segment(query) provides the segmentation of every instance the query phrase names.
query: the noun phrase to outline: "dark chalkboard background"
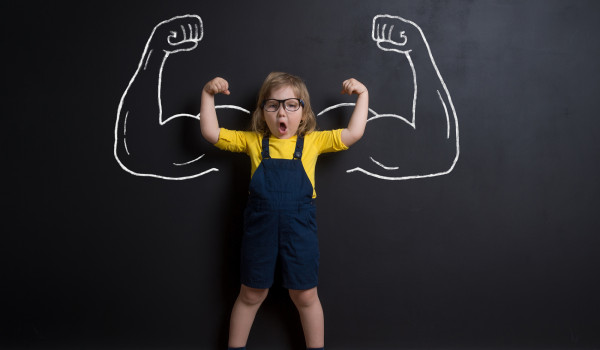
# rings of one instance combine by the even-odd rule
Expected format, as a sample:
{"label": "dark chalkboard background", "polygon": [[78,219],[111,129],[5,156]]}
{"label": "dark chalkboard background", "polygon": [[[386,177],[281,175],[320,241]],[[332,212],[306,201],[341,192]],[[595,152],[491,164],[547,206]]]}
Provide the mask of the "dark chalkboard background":
{"label": "dark chalkboard background", "polygon": [[[350,152],[322,157],[317,167],[318,215],[322,258],[320,293],[326,316],[326,341],[328,349],[458,348],[600,348],[600,213],[600,97],[600,5],[599,1],[333,1],[214,3],[203,1],[152,2],[3,3],[2,208],[0,347],[103,349],[156,348],[224,349],[226,345],[228,316],[238,290],[238,253],[249,166],[245,156],[217,151],[200,138],[196,121],[182,122],[172,134],[172,142],[188,150],[206,152],[220,171],[186,181],[170,181],[130,175],[121,168],[112,155],[118,103],[138,65],[145,43],[158,22],[183,14],[198,14],[204,22],[205,42],[212,50],[198,49],[169,58],[163,81],[164,114],[198,113],[200,88],[216,74],[231,80],[233,96],[217,102],[252,107],[259,85],[270,70],[286,70],[304,77],[319,108],[353,99],[337,95],[342,80],[353,76],[369,85],[372,109],[385,105],[390,90],[398,86],[400,98],[411,95],[401,83],[392,81],[361,45],[375,45],[370,36],[373,15],[399,15],[421,26],[452,97],[460,125],[460,159],[450,175],[409,181],[386,181],[346,171],[360,154]],[[275,287],[258,315],[249,342],[249,349],[303,349],[304,343],[297,314],[285,291]],[[248,120],[239,114],[222,113],[223,125],[242,128]],[[290,38],[292,44],[263,45],[269,37]],[[346,120],[340,117],[321,127],[343,127]],[[377,137],[366,133],[365,145]]]}

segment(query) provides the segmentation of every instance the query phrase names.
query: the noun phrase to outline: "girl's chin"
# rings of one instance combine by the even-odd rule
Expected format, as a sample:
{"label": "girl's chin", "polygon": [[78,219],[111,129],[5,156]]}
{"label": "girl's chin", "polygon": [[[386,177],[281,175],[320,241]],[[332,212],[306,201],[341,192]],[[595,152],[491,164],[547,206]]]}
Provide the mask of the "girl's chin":
{"label": "girl's chin", "polygon": [[293,135],[286,133],[278,133],[280,134],[275,134],[276,137],[280,139],[288,139],[295,135]]}
{"label": "girl's chin", "polygon": [[284,131],[286,132],[280,132],[278,129],[277,132],[271,132],[271,134],[279,139],[288,139],[295,135],[288,132],[289,130]]}

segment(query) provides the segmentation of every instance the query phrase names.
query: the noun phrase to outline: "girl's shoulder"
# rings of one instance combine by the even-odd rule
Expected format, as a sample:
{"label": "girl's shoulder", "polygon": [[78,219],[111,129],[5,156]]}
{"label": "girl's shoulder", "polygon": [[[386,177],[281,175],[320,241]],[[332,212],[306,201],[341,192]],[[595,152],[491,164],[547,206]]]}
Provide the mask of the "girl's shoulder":
{"label": "girl's shoulder", "polygon": [[324,133],[330,132],[332,130],[327,130],[323,131],[319,130],[316,130],[308,132],[304,135],[305,140],[306,139],[312,139],[317,138]]}
{"label": "girl's shoulder", "polygon": [[348,148],[341,142],[341,133],[343,129],[332,129],[334,130],[314,131],[305,135],[305,143],[314,145],[318,149],[320,154],[321,153],[344,150]]}
{"label": "girl's shoulder", "polygon": [[221,135],[234,136],[238,138],[247,138],[245,139],[252,138],[257,138],[258,133],[251,131],[242,130],[230,129],[221,127],[220,130]]}
{"label": "girl's shoulder", "polygon": [[256,147],[255,145],[259,143],[261,139],[260,135],[258,133],[251,131],[234,130],[225,128],[221,128],[220,132],[219,139],[215,145],[217,147],[224,150],[236,152],[245,152],[250,147]]}
{"label": "girl's shoulder", "polygon": [[306,139],[317,139],[325,137],[325,138],[336,137],[336,135],[341,135],[341,133],[342,129],[332,129],[330,130],[316,130],[305,134],[304,137]]}

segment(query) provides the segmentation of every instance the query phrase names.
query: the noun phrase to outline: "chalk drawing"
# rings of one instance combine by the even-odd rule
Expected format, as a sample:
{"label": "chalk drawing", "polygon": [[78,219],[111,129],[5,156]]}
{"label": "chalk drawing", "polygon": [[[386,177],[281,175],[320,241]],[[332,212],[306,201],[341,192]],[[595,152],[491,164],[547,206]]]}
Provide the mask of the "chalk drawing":
{"label": "chalk drawing", "polygon": [[[436,90],[440,105],[444,112],[446,128],[446,139],[450,140],[453,135],[454,139],[455,155],[448,167],[435,172],[423,174],[395,175],[400,167],[395,165],[384,165],[371,156],[368,158],[378,167],[379,171],[372,170],[368,171],[360,167],[348,169],[346,173],[358,172],[384,180],[405,180],[434,177],[449,174],[454,168],[460,155],[458,118],[447,87],[436,65],[428,43],[420,27],[415,23],[401,17],[384,14],[373,17],[372,38],[376,43],[378,48],[387,52],[393,52],[404,55],[409,63],[413,77],[413,98],[411,115],[408,119],[396,114],[380,114],[369,108],[370,116],[367,121],[367,129],[370,123],[382,118],[395,118],[405,123],[413,129],[417,129],[417,106],[419,91],[417,80],[417,73],[411,54],[413,50],[407,47],[408,42],[421,39],[430,62],[435,71],[442,90]],[[345,103],[326,108],[319,115],[340,107],[355,106],[351,103]],[[413,36],[419,36],[416,38],[409,38],[406,33],[410,28]],[[425,101],[430,104],[438,101]],[[400,158],[397,163],[403,163]]]}
{"label": "chalk drawing", "polygon": [[[458,160],[460,151],[459,142],[458,119],[447,87],[436,65],[428,43],[421,29],[416,23],[397,16],[384,14],[374,16],[371,35],[377,46],[381,50],[403,55],[410,65],[413,78],[413,88],[412,109],[410,117],[406,118],[396,114],[380,114],[369,108],[367,126],[384,118],[394,118],[401,121],[414,130],[417,128],[417,102],[438,103],[444,112],[446,129],[446,139],[453,142],[455,153],[454,160],[445,168],[428,174],[398,174],[399,166],[392,164],[384,164],[370,155],[369,160],[378,167],[368,171],[360,167],[348,169],[347,173],[356,172],[384,180],[404,180],[433,177],[448,174],[453,170]],[[132,175],[154,177],[167,180],[183,180],[195,178],[219,170],[215,168],[204,169],[194,174],[182,176],[169,176],[147,172],[136,171],[127,166],[127,157],[131,155],[127,142],[127,122],[130,111],[124,105],[131,88],[145,74],[157,74],[150,66],[152,60],[160,59],[158,74],[154,78],[157,84],[156,96],[158,120],[156,126],[162,126],[177,118],[191,118],[199,120],[201,116],[189,114],[176,114],[165,119],[162,110],[161,94],[163,69],[166,61],[170,54],[194,50],[203,37],[203,27],[201,18],[196,15],[185,15],[171,18],[158,24],[153,30],[147,42],[137,69],[124,92],[119,103],[115,132],[114,156],[121,167]],[[440,88],[436,90],[439,101],[419,101],[418,73],[413,62],[411,44],[420,41],[437,76]],[[316,115],[321,116],[332,110],[343,107],[353,107],[355,103],[340,103],[324,109]],[[175,167],[183,167],[200,161],[206,155],[202,154],[188,161],[171,164]],[[250,110],[234,105],[217,105],[216,109],[231,109],[250,114]],[[402,164],[402,159],[398,159],[398,164]]]}
{"label": "chalk drawing", "polygon": [[[414,89],[412,109],[412,113],[410,121],[398,115],[392,114],[387,114],[377,115],[369,118],[368,123],[378,118],[397,118],[405,122],[416,130],[416,123],[417,113],[416,108],[418,95],[417,72],[415,69],[413,60],[411,56],[412,50],[405,46],[411,41],[421,40],[425,46],[430,62],[436,73],[442,88],[443,92],[436,90],[441,104],[443,108],[446,122],[446,138],[450,140],[452,127],[454,128],[455,146],[455,155],[454,159],[447,169],[442,169],[438,172],[428,174],[396,176],[383,173],[373,173],[365,170],[359,167],[346,171],[349,172],[362,172],[368,175],[387,180],[402,180],[433,177],[448,174],[453,170],[458,160],[460,152],[459,137],[458,118],[447,87],[441,75],[433,57],[430,47],[421,28],[415,23],[398,16],[384,14],[373,17],[372,33],[372,38],[377,44],[378,48],[384,51],[395,52],[404,55],[409,63],[413,74],[413,81]],[[397,167],[384,166],[372,158],[371,159],[384,170],[394,171]],[[407,31],[411,31],[416,36],[421,36],[416,38],[406,36]],[[448,107],[446,102],[450,105],[452,116],[452,125],[448,111]],[[436,101],[426,101],[433,104]],[[415,28],[418,32],[413,32]]]}

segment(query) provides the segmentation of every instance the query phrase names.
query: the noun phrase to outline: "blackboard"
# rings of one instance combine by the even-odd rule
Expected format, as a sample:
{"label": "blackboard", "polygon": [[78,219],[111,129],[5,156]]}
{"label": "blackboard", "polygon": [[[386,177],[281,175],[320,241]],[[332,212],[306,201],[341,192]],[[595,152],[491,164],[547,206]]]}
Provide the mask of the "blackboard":
{"label": "blackboard", "polygon": [[[321,263],[319,292],[325,313],[327,349],[471,348],[600,348],[599,216],[600,128],[599,2],[593,1],[310,1],[288,3],[273,1],[239,2],[10,2],[2,5],[4,39],[2,240],[0,348],[173,348],[222,349],[226,347],[228,316],[239,287],[239,250],[250,169],[245,155],[220,152],[201,138],[197,119],[202,85],[218,75],[230,80],[232,95],[216,97],[222,126],[246,129],[262,79],[271,71],[286,71],[305,78],[321,129],[345,127],[353,99],[339,94],[342,80],[353,76],[369,87],[371,114],[364,138],[348,151],[319,157],[316,186]],[[298,315],[285,291],[275,286],[258,315],[247,346],[265,349],[304,348]],[[187,29],[186,50],[164,54],[165,39],[176,43]],[[178,37],[162,22],[189,18]],[[158,48],[150,43],[153,36],[163,35]]]}

